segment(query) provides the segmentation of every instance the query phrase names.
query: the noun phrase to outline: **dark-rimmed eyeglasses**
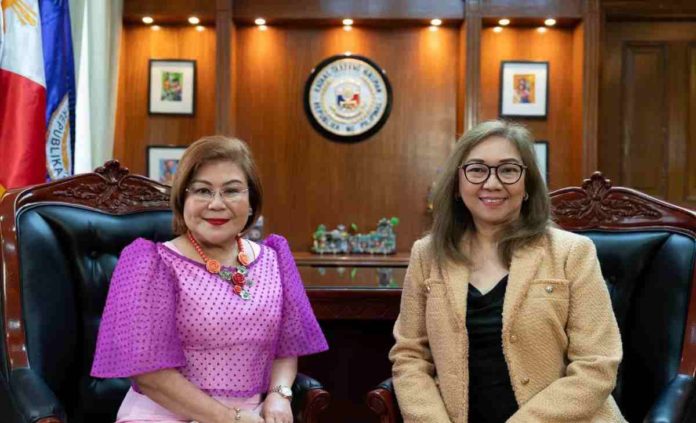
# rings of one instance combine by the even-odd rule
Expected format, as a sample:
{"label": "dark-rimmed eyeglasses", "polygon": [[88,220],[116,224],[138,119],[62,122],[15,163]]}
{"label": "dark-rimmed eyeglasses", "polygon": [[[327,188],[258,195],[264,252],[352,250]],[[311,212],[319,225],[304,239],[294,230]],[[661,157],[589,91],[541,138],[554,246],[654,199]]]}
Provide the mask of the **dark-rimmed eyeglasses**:
{"label": "dark-rimmed eyeglasses", "polygon": [[190,194],[193,199],[203,202],[212,202],[215,197],[219,194],[221,199],[226,202],[235,202],[240,200],[249,192],[249,188],[229,187],[218,190],[214,190],[208,187],[202,186],[193,186],[186,189],[186,192]]}
{"label": "dark-rimmed eyeglasses", "polygon": [[463,172],[465,177],[471,184],[483,184],[489,179],[494,169],[498,179],[502,184],[509,185],[516,183],[520,180],[527,166],[515,163],[506,163],[495,166],[491,166],[481,163],[470,163],[459,166],[459,167]]}

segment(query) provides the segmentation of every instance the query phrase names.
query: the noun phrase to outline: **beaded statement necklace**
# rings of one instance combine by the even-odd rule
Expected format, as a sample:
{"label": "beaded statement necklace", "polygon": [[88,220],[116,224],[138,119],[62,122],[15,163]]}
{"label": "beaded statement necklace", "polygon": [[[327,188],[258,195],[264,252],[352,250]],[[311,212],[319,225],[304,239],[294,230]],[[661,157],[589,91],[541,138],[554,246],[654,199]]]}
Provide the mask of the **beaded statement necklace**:
{"label": "beaded statement necklace", "polygon": [[254,282],[246,277],[248,271],[247,267],[250,262],[249,258],[244,249],[242,238],[238,235],[236,238],[238,249],[237,261],[240,262],[238,266],[225,267],[217,260],[209,258],[203,251],[189,230],[186,235],[196,251],[204,262],[207,271],[213,274],[217,274],[221,279],[229,283],[232,287],[233,292],[244,300],[251,300],[251,295],[247,289],[253,286]]}

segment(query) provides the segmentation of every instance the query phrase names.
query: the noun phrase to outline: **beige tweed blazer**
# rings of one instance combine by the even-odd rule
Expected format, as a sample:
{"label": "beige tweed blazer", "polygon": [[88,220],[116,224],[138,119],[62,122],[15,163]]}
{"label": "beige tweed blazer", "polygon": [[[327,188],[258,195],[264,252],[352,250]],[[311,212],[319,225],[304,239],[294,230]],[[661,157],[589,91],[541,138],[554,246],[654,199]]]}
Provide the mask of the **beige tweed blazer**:
{"label": "beige tweed blazer", "polygon": [[[625,422],[611,394],[616,382],[617,369],[622,357],[621,340],[605,282],[602,277],[594,245],[588,238],[558,229],[549,229],[548,235],[538,242],[515,253],[511,263],[503,310],[502,343],[514,393],[520,409],[507,421],[518,423],[554,423],[573,422],[604,423]],[[449,262],[440,267],[434,262],[429,237],[414,243],[403,289],[400,314],[394,328],[395,344],[390,353],[393,364],[393,379],[398,401],[406,423],[467,423],[468,410],[468,340],[465,322],[469,274],[466,266]]]}

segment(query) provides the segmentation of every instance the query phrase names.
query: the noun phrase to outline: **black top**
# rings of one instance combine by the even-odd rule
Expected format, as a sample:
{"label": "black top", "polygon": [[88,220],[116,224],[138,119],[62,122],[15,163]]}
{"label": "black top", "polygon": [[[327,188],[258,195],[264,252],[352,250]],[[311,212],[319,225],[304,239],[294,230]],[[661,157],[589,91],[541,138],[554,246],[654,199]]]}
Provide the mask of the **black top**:
{"label": "black top", "polygon": [[502,313],[505,293],[508,279],[507,274],[492,290],[484,295],[470,284],[468,293],[466,323],[469,340],[469,423],[503,423],[517,411],[518,407],[512,388],[508,370],[503,353],[502,344]]}

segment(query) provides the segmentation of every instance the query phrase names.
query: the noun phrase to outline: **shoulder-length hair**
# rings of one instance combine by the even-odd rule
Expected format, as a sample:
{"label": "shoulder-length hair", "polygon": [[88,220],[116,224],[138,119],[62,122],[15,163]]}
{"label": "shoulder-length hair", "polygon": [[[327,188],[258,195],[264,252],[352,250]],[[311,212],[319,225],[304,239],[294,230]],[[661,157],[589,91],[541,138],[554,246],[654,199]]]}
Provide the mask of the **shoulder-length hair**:
{"label": "shoulder-length hair", "polygon": [[503,263],[510,265],[514,251],[539,239],[545,234],[550,222],[550,208],[547,188],[539,170],[534,151],[532,134],[524,126],[500,120],[493,120],[480,123],[465,133],[455,145],[437,182],[433,197],[433,208],[434,220],[431,232],[431,241],[437,261],[441,264],[447,259],[466,264],[471,264],[468,255],[460,249],[460,243],[464,236],[474,232],[475,228],[472,216],[459,195],[459,173],[458,169],[474,147],[490,137],[497,136],[507,139],[516,147],[526,168],[524,175],[525,188],[528,198],[523,202],[519,218],[509,224],[501,231],[498,243],[498,253]]}
{"label": "shoulder-length hair", "polygon": [[173,211],[173,230],[175,234],[180,235],[188,231],[183,216],[184,205],[188,186],[198,170],[204,164],[217,161],[228,161],[238,165],[245,175],[249,190],[249,200],[252,211],[242,231],[246,231],[256,220],[261,215],[263,192],[257,168],[247,145],[239,139],[216,135],[201,138],[190,145],[183,154],[174,177],[170,199],[170,205]]}

